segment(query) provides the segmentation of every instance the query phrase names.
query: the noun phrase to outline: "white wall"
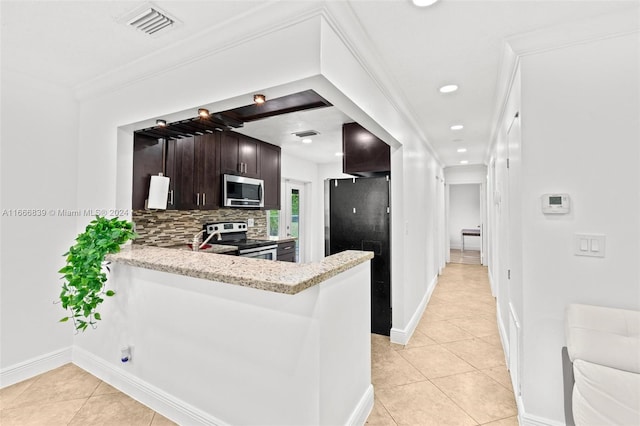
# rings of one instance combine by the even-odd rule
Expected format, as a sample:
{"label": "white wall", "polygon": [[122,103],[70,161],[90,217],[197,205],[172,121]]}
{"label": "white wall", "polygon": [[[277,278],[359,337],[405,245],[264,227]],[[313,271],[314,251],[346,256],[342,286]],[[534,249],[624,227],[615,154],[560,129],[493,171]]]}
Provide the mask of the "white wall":
{"label": "white wall", "polygon": [[[640,254],[640,181],[639,74],[640,41],[636,32],[628,35],[601,39],[521,56],[521,158],[516,158],[508,172],[504,165],[508,152],[519,154],[520,148],[501,130],[492,155],[497,171],[491,173],[493,190],[503,194],[502,201],[510,203],[511,221],[519,221],[520,237],[508,234],[509,218],[503,218],[505,206],[490,203],[497,230],[491,243],[497,245],[497,257],[492,257],[492,277],[499,280],[498,302],[503,324],[507,322],[503,297],[512,302],[522,324],[521,363],[522,380],[521,419],[525,424],[562,423],[564,419],[560,351],[565,342],[563,324],[566,305],[574,302],[640,310],[640,275],[638,265]],[[597,233],[606,235],[606,258],[577,257],[572,254],[574,233]],[[562,216],[544,216],[540,208],[540,195],[549,192],[568,192],[572,200],[572,213]],[[510,268],[522,269],[512,271],[517,279],[506,281],[505,272]],[[508,173],[516,174],[517,195],[509,187],[513,185]],[[512,117],[506,112],[503,128]],[[521,253],[521,268],[519,264],[517,253]],[[516,256],[505,255],[507,249]]]}
{"label": "white wall", "polygon": [[[456,184],[449,186],[449,233],[450,247],[456,249],[462,249],[462,244],[461,229],[475,229],[481,224],[480,205],[480,184]],[[481,237],[465,237],[465,249],[474,250],[480,250]]]}
{"label": "white wall", "polygon": [[307,221],[303,222],[305,237],[304,246],[303,250],[305,254],[307,262],[312,262],[319,261],[323,257],[323,236],[321,224],[323,219],[323,205],[319,203],[323,188],[322,183],[318,181],[318,164],[292,156],[282,152],[281,161],[281,174],[282,178],[281,189],[281,209],[284,210],[285,206],[286,188],[285,181],[292,181],[300,183],[304,183],[305,192],[304,197],[305,203],[305,214]]}
{"label": "white wall", "polygon": [[[11,69],[12,64],[2,61],[1,191],[1,269],[0,319],[2,342],[0,346],[0,385],[4,386],[31,376],[69,361],[73,330],[71,326],[57,321],[66,314],[60,306],[53,304],[60,292],[60,275],[56,272],[65,264],[63,255],[73,243],[76,233],[76,218],[57,214],[58,209],[74,210],[76,206],[76,189],[78,108],[70,90],[33,79]],[[45,216],[15,216],[30,212]]]}
{"label": "white wall", "polygon": [[[557,357],[565,342],[563,330],[564,309],[568,303],[576,302],[640,310],[640,278],[638,268],[640,232],[638,219],[640,215],[639,143],[640,45],[637,33],[522,58],[523,177],[522,196],[523,223],[524,339],[525,353],[523,391],[527,411],[556,420],[562,419],[561,369]],[[604,259],[573,256],[573,235],[580,232],[605,234],[607,254]],[[546,217],[540,213],[540,194],[556,191],[569,193],[572,197],[573,213],[560,217]]]}
{"label": "white wall", "polygon": [[446,167],[444,170],[444,176],[447,184],[473,184],[471,183],[481,184],[486,182],[487,166],[479,164],[477,165],[467,165]]}

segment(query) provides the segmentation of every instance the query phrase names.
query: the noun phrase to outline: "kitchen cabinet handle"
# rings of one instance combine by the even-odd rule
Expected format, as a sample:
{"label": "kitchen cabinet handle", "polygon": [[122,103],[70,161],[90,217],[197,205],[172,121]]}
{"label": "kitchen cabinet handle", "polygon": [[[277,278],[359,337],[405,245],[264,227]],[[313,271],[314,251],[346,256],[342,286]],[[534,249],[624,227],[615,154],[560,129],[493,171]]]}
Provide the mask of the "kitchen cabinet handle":
{"label": "kitchen cabinet handle", "polygon": [[204,206],[206,203],[206,193],[203,193],[202,196],[202,205]]}
{"label": "kitchen cabinet handle", "polygon": [[170,197],[170,201],[168,202],[172,205],[174,205],[174,191],[172,190],[169,191]]}
{"label": "kitchen cabinet handle", "polygon": [[200,204],[200,195],[201,194],[197,193],[197,206],[201,205]]}

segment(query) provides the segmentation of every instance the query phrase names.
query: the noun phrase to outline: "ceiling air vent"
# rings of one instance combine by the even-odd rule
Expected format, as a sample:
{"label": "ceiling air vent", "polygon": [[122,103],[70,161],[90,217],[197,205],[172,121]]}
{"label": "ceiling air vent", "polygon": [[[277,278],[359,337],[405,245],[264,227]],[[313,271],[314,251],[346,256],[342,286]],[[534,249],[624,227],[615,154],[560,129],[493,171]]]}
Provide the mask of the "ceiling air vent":
{"label": "ceiling air vent", "polygon": [[317,135],[319,134],[319,132],[314,130],[306,130],[308,131],[304,131],[293,133],[293,135],[294,135],[301,138],[304,138]]}
{"label": "ceiling air vent", "polygon": [[160,11],[155,8],[149,7],[129,20],[128,20],[127,24],[132,27],[149,35],[152,35],[164,29],[172,26],[175,22],[175,20],[171,18],[165,13]]}

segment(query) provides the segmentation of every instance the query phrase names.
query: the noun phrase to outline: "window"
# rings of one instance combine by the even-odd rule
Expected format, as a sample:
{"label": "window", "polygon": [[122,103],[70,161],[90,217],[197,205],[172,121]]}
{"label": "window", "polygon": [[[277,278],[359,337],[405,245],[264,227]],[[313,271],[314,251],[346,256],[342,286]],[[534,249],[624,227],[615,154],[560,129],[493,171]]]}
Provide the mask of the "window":
{"label": "window", "polygon": [[269,210],[266,212],[267,216],[267,232],[269,237],[278,237],[279,235],[280,210]]}

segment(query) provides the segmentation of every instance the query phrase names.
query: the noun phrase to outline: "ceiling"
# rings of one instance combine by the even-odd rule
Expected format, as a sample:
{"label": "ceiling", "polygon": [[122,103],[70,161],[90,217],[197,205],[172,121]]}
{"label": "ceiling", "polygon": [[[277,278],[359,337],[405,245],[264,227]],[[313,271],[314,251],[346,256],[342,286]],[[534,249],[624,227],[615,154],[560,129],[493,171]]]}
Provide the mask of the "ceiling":
{"label": "ceiling", "polygon": [[[470,164],[483,163],[491,134],[496,105],[497,82],[504,43],[511,37],[536,30],[633,7],[638,8],[638,1],[590,0],[472,0],[468,1],[442,0],[429,8],[417,8],[408,0],[350,0],[349,5],[369,38],[383,70],[394,84],[394,89],[445,167],[459,165],[463,159]],[[154,1],[155,5],[170,13],[178,22],[171,30],[153,37],[143,36],[122,23],[124,16],[147,3],[138,1],[38,2],[1,0],[2,65],[72,89],[112,70],[141,59],[146,54],[185,41],[197,41],[198,34],[230,21],[240,22],[242,16],[285,1],[218,0],[214,1]],[[335,154],[341,146],[341,124],[352,120],[333,107],[300,112],[247,123],[241,132],[282,146],[285,152],[317,162],[341,161]],[[311,129],[318,131],[311,144],[304,145],[291,133]],[[458,84],[459,91],[443,95],[438,88],[449,83]],[[449,128],[455,124],[464,124],[463,130],[454,131]],[[457,153],[458,148],[466,148],[466,153]]]}

